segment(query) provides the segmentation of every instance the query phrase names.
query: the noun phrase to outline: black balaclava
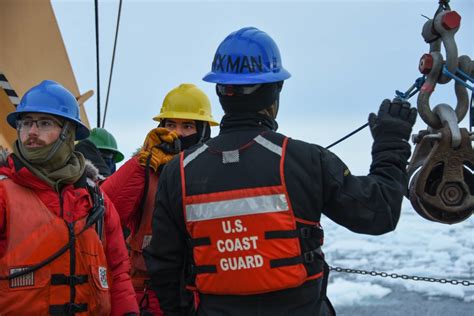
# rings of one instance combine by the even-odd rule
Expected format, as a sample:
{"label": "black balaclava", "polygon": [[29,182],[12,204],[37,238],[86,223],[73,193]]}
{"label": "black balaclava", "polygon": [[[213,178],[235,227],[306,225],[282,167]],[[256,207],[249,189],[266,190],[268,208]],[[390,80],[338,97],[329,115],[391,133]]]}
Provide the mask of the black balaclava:
{"label": "black balaclava", "polygon": [[[208,122],[204,121],[194,120],[196,127],[197,133],[184,137],[183,136],[179,137],[181,144],[181,150],[187,149],[199,143],[203,143],[210,139],[211,132],[210,127]],[[165,125],[166,119],[162,119],[160,122],[159,127],[164,127]]]}
{"label": "black balaclava", "polygon": [[283,85],[283,81],[278,81],[280,82],[266,83],[262,84],[256,91],[250,94],[241,94],[225,95],[219,92],[216,84],[216,92],[225,113],[233,113],[256,112],[271,107],[276,102],[278,106],[279,95]]}
{"label": "black balaclava", "polygon": [[116,170],[116,166],[115,159],[113,158],[103,158],[104,161],[111,172],[112,175]]}

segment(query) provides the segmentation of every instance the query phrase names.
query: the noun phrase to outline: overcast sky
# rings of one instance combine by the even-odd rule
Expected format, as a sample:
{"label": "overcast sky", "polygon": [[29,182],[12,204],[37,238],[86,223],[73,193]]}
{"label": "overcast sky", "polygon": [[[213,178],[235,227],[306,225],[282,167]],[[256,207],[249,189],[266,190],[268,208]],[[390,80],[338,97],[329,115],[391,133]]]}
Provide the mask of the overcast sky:
{"label": "overcast sky", "polygon": [[[421,14],[432,17],[438,6],[438,0],[399,1],[150,1],[124,0],[109,105],[105,127],[115,135],[121,151],[128,157],[142,143],[147,131],[157,125],[151,118],[158,113],[163,99],[168,91],[184,82],[193,83],[206,92],[210,98],[215,119],[220,120],[223,114],[214,91],[214,85],[202,81],[202,77],[208,72],[217,46],[231,32],[246,26],[255,26],[268,33],[276,42],[281,52],[283,65],[293,76],[285,82],[281,97],[281,105],[278,119],[281,132],[289,136],[325,146],[365,123],[370,112],[376,111],[382,99],[393,98],[396,90],[406,91],[420,74],[418,70],[419,58],[430,49],[421,36],[421,29],[426,20]],[[94,0],[52,0],[53,5],[81,93],[96,88],[95,31],[94,24]],[[101,104],[104,108],[116,23],[118,1],[100,1]],[[370,161],[371,136],[367,129],[332,149],[348,164],[354,174],[367,174]],[[461,27],[455,37],[460,55],[467,55],[474,59],[474,0],[452,0],[449,5],[462,16]],[[455,106],[454,84],[451,82],[442,86],[438,85],[430,100],[432,106],[442,102]],[[94,96],[85,104],[92,127],[96,126],[96,100]],[[419,117],[415,130],[425,129],[426,125]],[[466,118],[460,126],[469,127]],[[416,106],[416,98],[412,98],[412,104]],[[212,135],[219,133],[216,127]]]}

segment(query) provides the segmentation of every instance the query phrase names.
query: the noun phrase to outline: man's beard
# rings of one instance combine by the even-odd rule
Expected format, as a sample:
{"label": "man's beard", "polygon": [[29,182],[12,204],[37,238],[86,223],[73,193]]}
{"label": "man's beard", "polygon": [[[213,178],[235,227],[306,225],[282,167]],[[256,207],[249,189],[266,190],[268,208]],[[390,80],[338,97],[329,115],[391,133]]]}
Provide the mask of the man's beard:
{"label": "man's beard", "polygon": [[46,146],[46,143],[38,138],[39,137],[29,137],[23,142],[23,146],[27,147],[31,147],[33,145],[37,145],[33,147],[42,147]]}

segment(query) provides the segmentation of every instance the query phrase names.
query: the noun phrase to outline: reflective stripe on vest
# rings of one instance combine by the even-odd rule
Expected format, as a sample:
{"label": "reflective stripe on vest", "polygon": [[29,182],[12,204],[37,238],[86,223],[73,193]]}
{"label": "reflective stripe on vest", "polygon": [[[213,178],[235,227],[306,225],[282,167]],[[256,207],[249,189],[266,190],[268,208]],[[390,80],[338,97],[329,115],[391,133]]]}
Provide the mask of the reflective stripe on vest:
{"label": "reflective stripe on vest", "polygon": [[[222,295],[247,295],[270,292],[299,286],[309,279],[301,258],[302,254],[298,237],[295,233],[297,225],[284,180],[284,166],[287,138],[283,139],[281,147],[260,135],[255,138],[253,146],[259,146],[276,154],[274,158],[279,160],[279,170],[274,171],[280,174],[281,183],[277,185],[199,194],[190,196],[186,195],[186,173],[189,168],[193,168],[192,161],[205,158],[207,146],[202,146],[186,157],[181,153],[181,174],[183,197],[183,209],[187,229],[192,239],[196,278],[196,287],[202,293]],[[203,169],[194,171],[200,173],[207,172]],[[322,276],[319,274],[310,278]],[[242,157],[238,164],[242,163]]]}
{"label": "reflective stripe on vest", "polygon": [[251,215],[274,212],[288,211],[289,209],[285,194],[275,194],[271,195],[267,195],[236,199],[227,200],[215,202],[195,204],[188,204],[186,207],[186,218],[188,222],[213,219],[223,218],[244,215]]}
{"label": "reflective stripe on vest", "polygon": [[185,168],[186,166],[186,165],[196,158],[208,148],[208,146],[204,144],[203,144],[192,153],[184,159],[183,164]]}
{"label": "reflective stripe on vest", "polygon": [[[80,233],[85,226],[86,218],[81,219],[74,223],[67,223],[62,219],[51,213],[34,192],[27,188],[16,184],[11,179],[4,179],[0,184],[4,188],[6,205],[7,249],[6,253],[0,260],[0,310],[2,315],[46,315],[68,311],[85,312],[95,315],[110,315],[110,297],[109,286],[111,278],[107,270],[107,263],[102,245],[93,227],[87,229]],[[68,245],[73,237],[74,241],[66,252],[53,260],[49,261],[60,249]],[[42,266],[29,273],[16,277],[8,277],[35,266]],[[76,265],[70,266],[73,257]],[[70,297],[74,291],[74,298]]]}

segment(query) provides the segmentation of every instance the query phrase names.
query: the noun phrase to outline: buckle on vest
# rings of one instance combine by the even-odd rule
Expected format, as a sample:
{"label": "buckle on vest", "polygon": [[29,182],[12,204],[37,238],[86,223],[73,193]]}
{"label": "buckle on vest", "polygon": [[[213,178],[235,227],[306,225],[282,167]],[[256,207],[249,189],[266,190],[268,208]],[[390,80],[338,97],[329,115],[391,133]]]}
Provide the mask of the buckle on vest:
{"label": "buckle on vest", "polygon": [[66,303],[68,304],[58,305],[50,305],[49,308],[49,313],[52,315],[74,315],[74,313],[85,312],[89,311],[88,310],[88,304],[86,303]]}
{"label": "buckle on vest", "polygon": [[315,255],[314,251],[310,251],[303,254],[304,258],[304,259],[306,263],[310,263],[314,261],[315,257]]}
{"label": "buckle on vest", "polygon": [[88,275],[75,275],[67,276],[63,274],[53,274],[51,277],[51,285],[66,285],[75,286],[81,284],[87,283],[88,281]]}
{"label": "buckle on vest", "polygon": [[324,261],[324,256],[320,247],[315,249],[314,249],[303,254],[304,261],[307,263],[311,263],[315,261],[317,259]]}
{"label": "buckle on vest", "polygon": [[67,276],[67,280],[69,284],[74,286],[80,284],[86,283],[88,280],[88,275],[72,275],[68,277]]}
{"label": "buckle on vest", "polygon": [[310,227],[304,227],[300,228],[300,237],[304,239],[310,238],[312,237],[317,238],[322,240],[324,236],[324,233],[322,229],[318,226],[312,226]]}
{"label": "buckle on vest", "polygon": [[65,309],[67,314],[71,314],[80,312],[84,312],[87,311],[87,304],[82,304],[70,303],[65,306],[66,307]]}
{"label": "buckle on vest", "polygon": [[305,238],[310,238],[312,234],[311,235],[312,228],[307,227],[303,227],[300,229],[300,233],[301,237],[307,239]]}

